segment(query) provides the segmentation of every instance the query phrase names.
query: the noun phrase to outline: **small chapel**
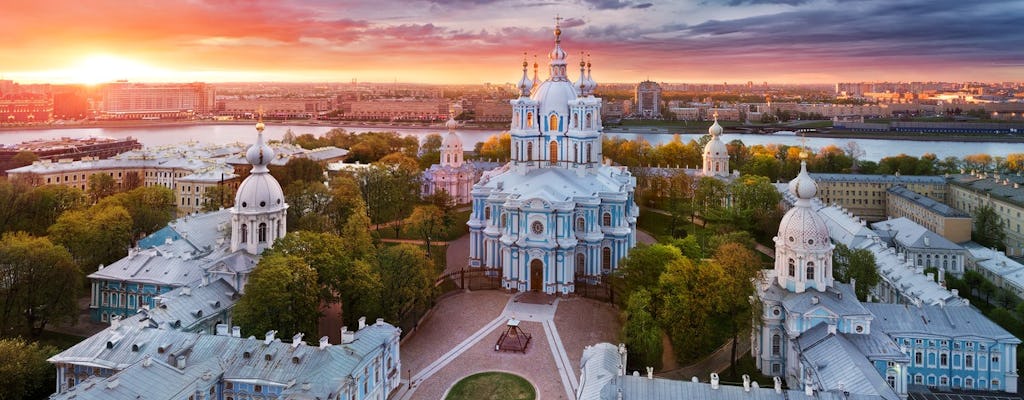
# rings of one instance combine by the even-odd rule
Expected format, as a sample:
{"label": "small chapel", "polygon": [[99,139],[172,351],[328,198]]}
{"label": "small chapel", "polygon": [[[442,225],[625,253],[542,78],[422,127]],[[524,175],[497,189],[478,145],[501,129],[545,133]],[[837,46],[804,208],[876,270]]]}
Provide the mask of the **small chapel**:
{"label": "small chapel", "polygon": [[464,150],[462,141],[457,132],[458,123],[451,116],[445,125],[448,131],[442,140],[440,159],[439,164],[434,164],[423,173],[422,197],[427,197],[444,191],[451,197],[453,204],[468,204],[471,200],[470,193],[473,185],[480,176],[484,170],[496,167],[495,163],[485,162],[473,162],[464,160]]}

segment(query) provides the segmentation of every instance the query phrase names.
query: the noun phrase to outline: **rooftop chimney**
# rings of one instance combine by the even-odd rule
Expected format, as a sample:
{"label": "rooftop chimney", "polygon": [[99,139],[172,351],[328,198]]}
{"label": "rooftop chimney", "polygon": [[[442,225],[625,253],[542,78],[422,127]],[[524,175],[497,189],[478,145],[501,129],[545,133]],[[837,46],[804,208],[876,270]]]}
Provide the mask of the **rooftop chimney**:
{"label": "rooftop chimney", "polygon": [[711,373],[710,379],[711,381],[711,388],[716,391],[719,387],[719,375],[716,373]]}
{"label": "rooftop chimney", "polygon": [[319,347],[320,349],[324,349],[330,346],[329,340],[328,336],[324,336],[319,339]]}
{"label": "rooftop chimney", "polygon": [[774,387],[775,393],[780,394],[782,393],[782,385],[781,378],[777,376],[775,376],[774,378],[773,376]]}
{"label": "rooftop chimney", "polygon": [[366,325],[366,318],[367,317],[363,316],[358,319],[358,330],[362,330]]}
{"label": "rooftop chimney", "polygon": [[239,338],[240,336],[240,327],[238,326],[233,326],[231,329],[231,336],[234,337]]}
{"label": "rooftop chimney", "polygon": [[305,334],[300,332],[295,334],[292,339],[292,348],[294,349],[296,348],[303,343],[302,339],[304,335]]}
{"label": "rooftop chimney", "polygon": [[749,392],[751,387],[751,380],[749,375],[748,374],[744,374],[742,375],[744,390],[745,392]]}
{"label": "rooftop chimney", "polygon": [[277,331],[275,330],[266,331],[264,344],[267,345],[274,341]]}
{"label": "rooftop chimney", "polygon": [[352,343],[355,339],[355,333],[350,331],[348,331],[347,326],[343,326],[341,329],[341,336],[342,344],[347,344]]}
{"label": "rooftop chimney", "polygon": [[228,336],[228,325],[226,324],[217,324],[215,330],[216,328],[216,335],[221,336]]}

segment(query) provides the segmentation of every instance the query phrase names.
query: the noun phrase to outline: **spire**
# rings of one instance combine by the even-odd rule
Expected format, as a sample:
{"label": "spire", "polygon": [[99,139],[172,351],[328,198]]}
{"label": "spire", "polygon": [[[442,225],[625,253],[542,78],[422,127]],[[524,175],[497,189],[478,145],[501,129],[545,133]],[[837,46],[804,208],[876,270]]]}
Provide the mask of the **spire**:
{"label": "spire", "polygon": [[263,136],[265,125],[262,119],[263,111],[261,106],[258,112],[258,121],[255,127],[258,133],[257,139],[256,143],[247,150],[246,154],[246,158],[253,167],[251,173],[259,173],[268,172],[267,165],[274,159],[274,150],[265,144]]}
{"label": "spire", "polygon": [[553,50],[549,54],[550,64],[550,79],[554,81],[563,81],[568,80],[566,73],[566,52],[560,47],[560,34],[561,36],[560,21],[563,19],[559,16],[555,16],[555,22],[556,22],[554,31],[555,39],[555,45]]}
{"label": "spire", "polygon": [[518,88],[520,92],[520,97],[529,97],[531,91],[534,85],[534,81],[529,78],[527,71],[529,65],[526,57],[526,53],[524,51],[524,58],[522,63],[523,73],[522,79],[518,82]]}
{"label": "spire", "polygon": [[588,84],[587,80],[586,71],[586,63],[583,57],[583,51],[580,54],[581,57],[579,65],[580,67],[580,77],[575,85],[578,90],[579,96],[585,96],[586,94]]}
{"label": "spire", "polygon": [[537,87],[541,82],[539,78],[539,64],[537,61],[537,56],[535,53],[534,58],[534,62],[533,66],[534,70],[533,79],[532,78],[533,84],[531,90]]}

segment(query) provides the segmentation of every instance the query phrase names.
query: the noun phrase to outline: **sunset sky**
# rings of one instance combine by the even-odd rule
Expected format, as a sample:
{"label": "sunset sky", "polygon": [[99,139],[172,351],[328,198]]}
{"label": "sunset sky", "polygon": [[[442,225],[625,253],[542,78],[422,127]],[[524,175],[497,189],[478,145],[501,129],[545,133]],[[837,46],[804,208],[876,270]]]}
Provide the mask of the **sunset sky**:
{"label": "sunset sky", "polygon": [[138,0],[30,0],[4,2],[0,20],[0,78],[29,83],[95,83],[117,79],[137,81],[366,81],[444,83],[515,82],[519,77],[523,51],[538,56],[543,67],[552,44],[552,28],[556,14],[563,17],[563,47],[570,55],[570,67],[578,63],[581,50],[592,53],[593,75],[599,82],[633,82],[647,78],[664,82],[786,82],[833,83],[837,81],[922,80],[1024,81],[1024,1],[942,0],[706,0],[664,2],[649,0],[579,0],[567,2],[542,0],[362,1],[330,0]]}

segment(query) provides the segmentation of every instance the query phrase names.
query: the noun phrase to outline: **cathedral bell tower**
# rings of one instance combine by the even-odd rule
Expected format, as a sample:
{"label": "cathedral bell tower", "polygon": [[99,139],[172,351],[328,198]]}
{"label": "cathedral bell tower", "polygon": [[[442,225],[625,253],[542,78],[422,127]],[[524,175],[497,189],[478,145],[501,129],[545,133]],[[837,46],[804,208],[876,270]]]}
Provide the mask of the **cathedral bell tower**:
{"label": "cathedral bell tower", "polygon": [[231,251],[244,250],[253,255],[261,254],[264,249],[272,245],[275,240],[284,237],[286,230],[287,204],[280,184],[269,172],[268,166],[275,157],[273,149],[264,143],[263,133],[264,127],[261,115],[256,127],[258,134],[256,143],[247,150],[246,159],[253,166],[250,175],[242,182],[237,191],[234,206],[230,209],[232,226]]}
{"label": "cathedral bell tower", "polygon": [[815,181],[810,177],[806,169],[806,153],[801,153],[801,170],[797,177],[790,181],[788,188],[791,194],[797,198],[795,205],[785,215],[781,221],[778,235],[774,239],[776,251],[775,270],[779,286],[791,292],[801,293],[811,288],[822,292],[835,283],[832,271],[832,257],[834,246],[830,241],[828,229],[823,219],[812,207],[811,199],[815,197],[817,189]]}

